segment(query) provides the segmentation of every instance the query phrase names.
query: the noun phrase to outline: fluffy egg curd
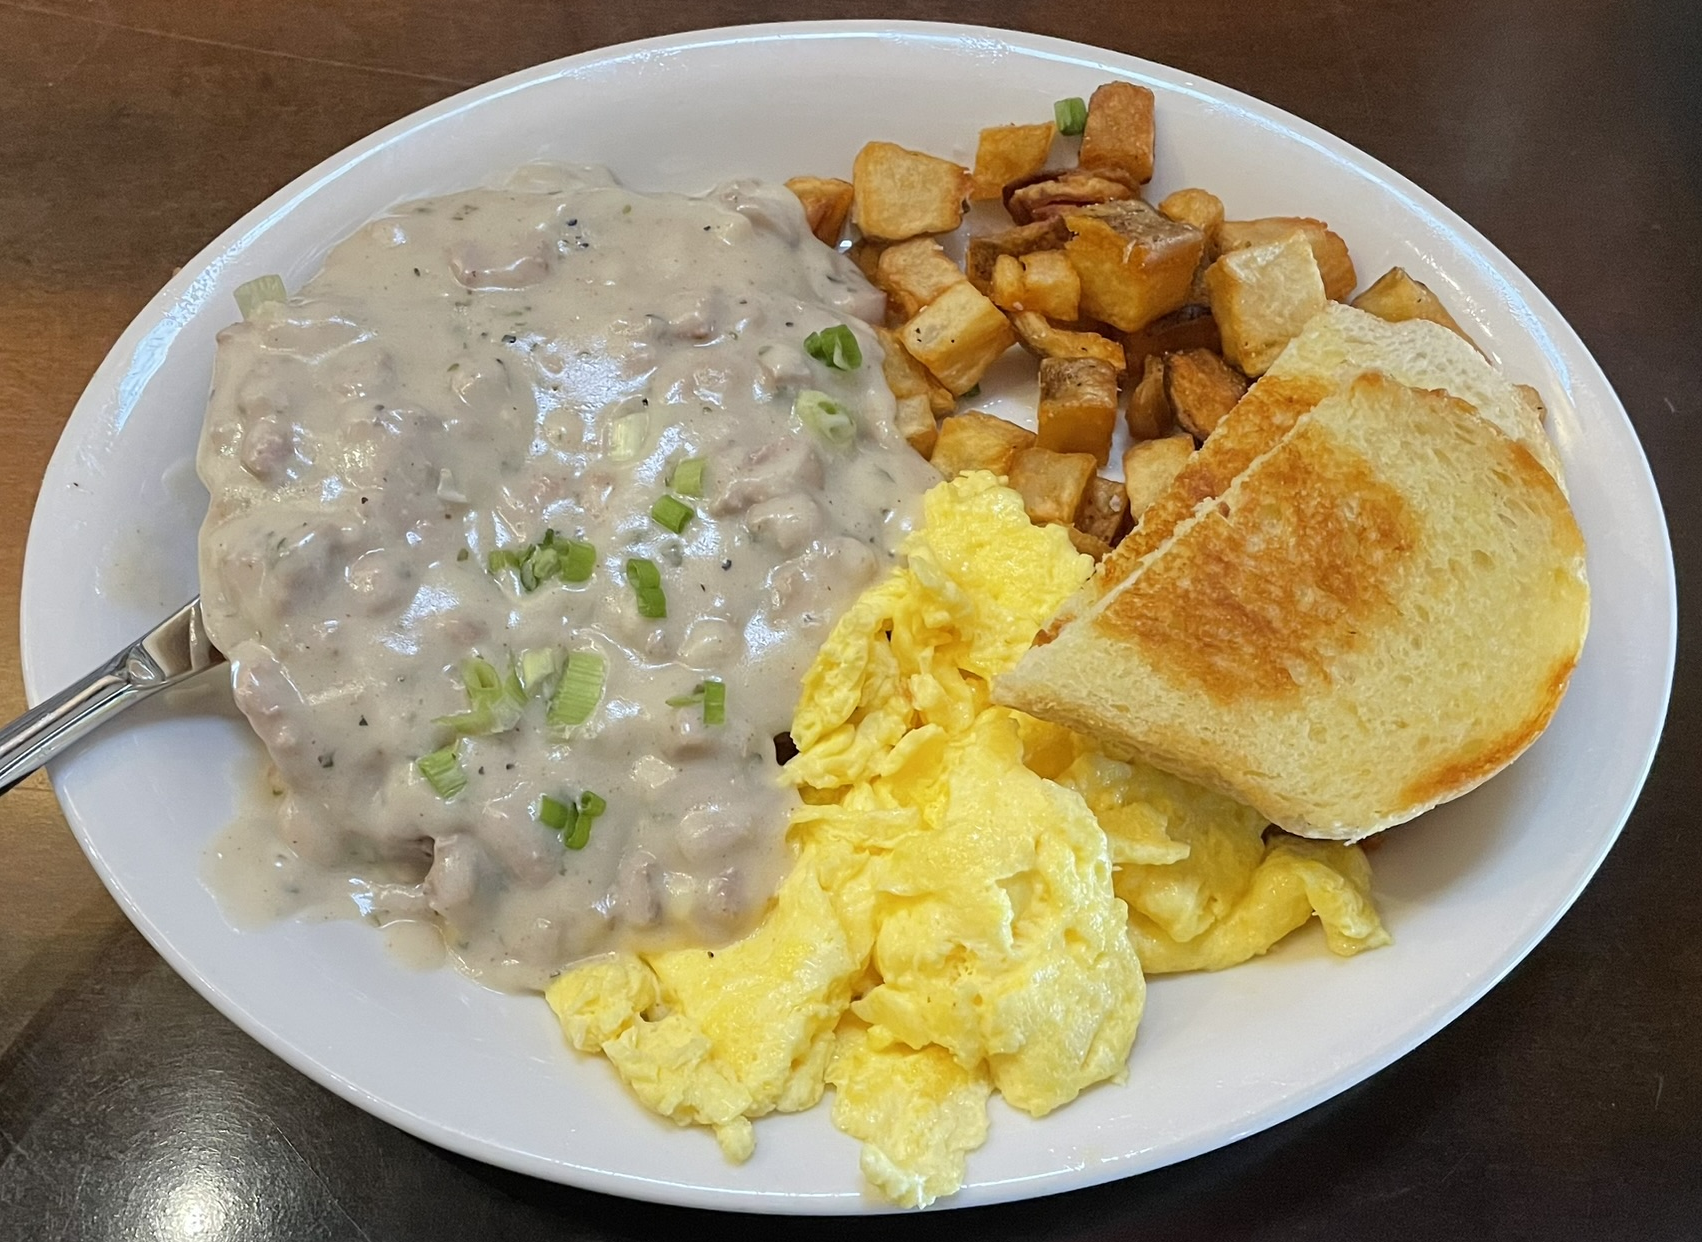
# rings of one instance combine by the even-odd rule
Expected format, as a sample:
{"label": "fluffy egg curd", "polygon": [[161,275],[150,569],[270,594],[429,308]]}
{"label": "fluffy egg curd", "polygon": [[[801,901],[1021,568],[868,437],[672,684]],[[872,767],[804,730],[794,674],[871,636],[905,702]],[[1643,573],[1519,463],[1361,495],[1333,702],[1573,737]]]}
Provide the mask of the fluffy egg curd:
{"label": "fluffy egg curd", "polygon": [[1359,847],[1277,834],[1250,808],[1104,750],[1096,740],[991,704],[988,682],[1019,659],[1039,629],[1094,568],[1060,527],[1031,525],[1020,496],[983,472],[936,485],[925,497],[925,525],[907,539],[904,566],[865,592],[835,627],[805,678],[791,733],[799,751],[782,772],[803,798],[789,825],[792,867],[758,928],[727,948],[615,954],[571,968],[552,982],[546,997],[575,1049],[605,1056],[642,1105],[679,1124],[709,1126],[729,1160],[745,1161],[754,1151],[754,1118],[812,1107],[831,1085],[833,1124],[862,1143],[861,1169],[869,1184],[894,1205],[922,1207],[962,1186],[967,1155],[986,1141],[990,1093],[1039,1118],[1098,1082],[1122,1082],[1146,998],[1146,974],[1226,968],[1258,955],[1318,914],[1331,950],[1345,956],[1389,943],[1370,896],[1370,869]]}

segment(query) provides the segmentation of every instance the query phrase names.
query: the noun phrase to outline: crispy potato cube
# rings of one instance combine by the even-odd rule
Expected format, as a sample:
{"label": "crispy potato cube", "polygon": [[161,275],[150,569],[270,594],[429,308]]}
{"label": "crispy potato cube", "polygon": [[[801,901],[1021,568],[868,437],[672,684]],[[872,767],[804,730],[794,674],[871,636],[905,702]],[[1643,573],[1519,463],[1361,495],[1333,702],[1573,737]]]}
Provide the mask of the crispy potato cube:
{"label": "crispy potato cube", "polygon": [[925,397],[932,413],[937,416],[951,413],[955,408],[955,396],[935,379],[920,362],[911,356],[899,332],[888,328],[876,327],[875,332],[883,350],[883,375],[895,398],[900,400],[917,396]]}
{"label": "crispy potato cube", "polygon": [[1184,433],[1156,439],[1135,442],[1126,450],[1123,457],[1124,485],[1132,518],[1137,522],[1154,500],[1166,490],[1176,475],[1187,463],[1195,449],[1193,438]]}
{"label": "crispy potato cube", "polygon": [[1127,82],[1110,82],[1096,89],[1090,99],[1078,159],[1080,167],[1123,181],[1133,188],[1151,180],[1154,164],[1154,95],[1150,89]]}
{"label": "crispy potato cube", "polygon": [[951,286],[965,281],[966,277],[935,240],[919,236],[911,240],[887,246],[878,256],[874,283],[888,295],[901,318],[908,319]]}
{"label": "crispy potato cube", "polygon": [[895,427],[917,453],[926,458],[932,455],[937,441],[938,423],[926,395],[914,395],[897,399],[896,405]]}
{"label": "crispy potato cube", "polygon": [[1202,442],[1245,393],[1248,386],[1246,378],[1225,363],[1219,355],[1209,350],[1195,349],[1165,355],[1165,392],[1176,424]]}
{"label": "crispy potato cube", "polygon": [[1056,135],[1056,124],[1047,122],[1039,124],[998,126],[981,130],[971,179],[970,198],[978,201],[1000,198],[1006,186],[1034,175],[1044,169]]}
{"label": "crispy potato cube", "polygon": [[1125,354],[1131,372],[1142,366],[1148,356],[1190,349],[1220,350],[1221,344],[1217,323],[1211,314],[1209,304],[1190,304],[1157,320],[1137,332],[1126,334],[1123,339]]}
{"label": "crispy potato cube", "polygon": [[1000,308],[1007,311],[1022,311],[1025,288],[1024,270],[1021,260],[1013,256],[999,255],[995,260],[988,297]]}
{"label": "crispy potato cube", "polygon": [[863,147],[853,162],[853,221],[867,235],[886,240],[904,240],[921,234],[949,232],[959,226],[968,189],[968,172],[952,162],[886,142],[871,142]]}
{"label": "crispy potato cube", "polygon": [[1074,320],[1079,312],[1080,281],[1066,255],[1060,251],[1039,251],[1020,259],[1007,255],[999,255],[995,262],[989,296],[996,305],[1010,312],[1031,311],[1053,319]]}
{"label": "crispy potato cube", "polygon": [[1145,203],[1132,200],[1082,208],[1064,216],[1072,236],[1065,249],[1081,280],[1081,313],[1131,333],[1185,305],[1204,246],[1204,234],[1192,225],[1172,221]]}
{"label": "crispy potato cube", "polygon": [[1030,519],[1036,523],[1070,523],[1077,512],[1089,480],[1095,476],[1096,464],[1092,454],[1054,451],[1039,446],[1016,451],[1009,472],[1008,485],[1021,494]]}
{"label": "crispy potato cube", "polygon": [[1212,310],[1220,331],[1224,358],[1249,376],[1260,376],[1305,323],[1327,305],[1323,282],[1312,250],[1304,233],[1292,232],[1282,241],[1230,251],[1218,259],[1206,273]]}
{"label": "crispy potato cube", "polygon": [[1089,454],[1101,467],[1108,461],[1118,404],[1117,369],[1104,359],[1046,357],[1040,360],[1037,446],[1060,453]]}
{"label": "crispy potato cube", "polygon": [[1128,499],[1123,483],[1096,474],[1089,482],[1083,494],[1082,501],[1074,520],[1075,527],[1084,533],[1108,545],[1115,545],[1126,532],[1130,523]]}
{"label": "crispy potato cube", "polygon": [[1447,328],[1477,346],[1454,319],[1434,292],[1399,267],[1393,267],[1351,302],[1353,306],[1390,322],[1401,322],[1413,319],[1425,319]]}
{"label": "crispy potato cube", "polygon": [[1012,312],[1010,321],[1023,345],[1032,353],[1042,358],[1093,358],[1109,363],[1120,375],[1126,368],[1121,345],[1097,333],[1061,329],[1051,324],[1044,316],[1032,311]]}
{"label": "crispy potato cube", "polygon": [[1311,246],[1323,280],[1327,297],[1332,300],[1345,300],[1357,285],[1357,276],[1345,241],[1323,222],[1314,219],[1294,217],[1271,217],[1247,221],[1222,221],[1215,231],[1214,238],[1219,255],[1238,249],[1280,241],[1294,231],[1302,232]]}
{"label": "crispy potato cube", "polygon": [[1051,320],[1075,321],[1079,314],[1081,285],[1079,276],[1065,253],[1057,250],[1035,252],[1021,258],[1024,288],[1022,309],[1038,312]]}
{"label": "crispy potato cube", "polygon": [[993,270],[998,256],[1009,255],[1016,257],[1044,250],[1061,249],[1070,237],[1069,231],[1061,219],[1052,218],[998,232],[971,237],[966,248],[965,273],[972,284],[983,293],[989,292]]}
{"label": "crispy potato cube", "polygon": [[1077,552],[1090,555],[1096,562],[1101,560],[1112,551],[1111,544],[1074,526],[1064,528]]}
{"label": "crispy potato cube", "polygon": [[1225,215],[1224,205],[1216,195],[1200,188],[1185,188],[1169,195],[1158,204],[1158,210],[1171,219],[1192,225],[1200,229],[1207,239],[1208,252],[1212,247],[1215,230],[1223,223]]}
{"label": "crispy potato cube", "polygon": [[946,417],[939,425],[937,438],[930,460],[948,480],[970,470],[984,469],[1001,476],[1009,476],[1016,452],[1034,445],[1035,433],[1007,421],[976,410]]}
{"label": "crispy potato cube", "polygon": [[835,178],[795,177],[785,182],[786,186],[798,197],[804,209],[806,220],[813,234],[826,245],[833,246],[838,242],[851,209],[853,190],[851,183]]}
{"label": "crispy potato cube", "polygon": [[1007,187],[1003,197],[1006,208],[1014,221],[1021,225],[1065,214],[1077,207],[1136,198],[1135,191],[1121,181],[1075,169],[1058,172],[1044,173],[1035,178]]}
{"label": "crispy potato cube", "polygon": [[905,346],[953,395],[961,395],[975,386],[987,369],[1016,339],[1009,320],[990,300],[965,281],[946,290],[905,324],[902,330]]}
{"label": "crispy potato cube", "polygon": [[1150,354],[1143,360],[1141,379],[1130,389],[1125,414],[1125,419],[1132,439],[1137,441],[1155,439],[1173,434],[1174,418],[1165,386],[1165,367],[1162,355]]}

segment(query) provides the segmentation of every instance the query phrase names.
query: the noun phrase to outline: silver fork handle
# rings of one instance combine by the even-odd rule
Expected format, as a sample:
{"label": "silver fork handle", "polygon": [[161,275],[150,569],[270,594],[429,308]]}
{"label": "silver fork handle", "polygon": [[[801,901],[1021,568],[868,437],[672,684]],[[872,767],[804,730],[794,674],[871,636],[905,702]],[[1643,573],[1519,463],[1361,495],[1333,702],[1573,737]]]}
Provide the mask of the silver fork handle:
{"label": "silver fork handle", "polygon": [[0,730],[0,795],[96,728],[133,705],[224,660],[205,638],[199,611],[199,601],[194,601],[147,635],[125,648],[87,676],[47,699]]}
{"label": "silver fork handle", "polygon": [[6,791],[102,723],[159,687],[144,688],[129,678],[126,660],[117,656],[105,666],[43,702],[0,731],[0,794]]}

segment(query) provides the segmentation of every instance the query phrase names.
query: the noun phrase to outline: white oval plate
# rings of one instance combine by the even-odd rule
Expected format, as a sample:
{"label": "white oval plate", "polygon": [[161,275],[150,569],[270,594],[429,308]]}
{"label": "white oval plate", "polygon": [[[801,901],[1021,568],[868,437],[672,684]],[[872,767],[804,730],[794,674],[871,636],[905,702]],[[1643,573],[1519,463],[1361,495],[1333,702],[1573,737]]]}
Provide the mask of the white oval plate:
{"label": "white oval plate", "polygon": [[[1431,285],[1510,376],[1542,391],[1588,545],[1596,609],[1586,651],[1552,728],[1513,768],[1474,794],[1387,836],[1374,855],[1378,898],[1397,943],[1349,962],[1332,959],[1309,931],[1257,963],[1222,974],[1156,981],[1124,1087],[1101,1087],[1039,1123],[997,1106],[990,1143],[972,1156],[960,1206],[1061,1191],[1155,1168],[1217,1147],[1285,1119],[1357,1083],[1426,1039],[1485,993],[1543,937],[1595,871],[1634,804],[1660,731],[1672,675],[1677,605],[1669,546],[1658,497],[1633,430],[1601,371],[1546,298],[1478,233],[1400,175],[1307,123],[1223,87],[1131,57],[1021,33],[939,26],[834,23],[755,27],[668,37],[569,58],[472,90],[388,127],[298,178],[225,232],[159,292],[118,341],[74,411],[47,473],[29,538],[22,606],[24,671],[32,701],[67,683],[195,593],[194,535],[204,501],[188,469],[207,393],[215,332],[235,315],[231,291],[246,278],[277,271],[294,288],[314,272],[331,244],[396,201],[476,184],[535,157],[606,163],[637,188],[701,190],[730,175],[846,174],[861,143],[880,137],[969,163],[982,125],[1049,117],[1053,101],[1122,76],[1158,92],[1158,194],[1191,183],[1217,191],[1235,218],[1282,213],[1324,217],[1346,238],[1365,278],[1398,263]],[[236,788],[257,754],[240,719],[215,695],[125,721],[55,766],[54,783],[77,838],[117,901],[163,956],[230,1018],[294,1066],[362,1107],[431,1142],[530,1174],[618,1194],[684,1204],[765,1211],[854,1213],[879,1207],[861,1191],[855,1143],[831,1129],[825,1108],[759,1123],[757,1155],[741,1168],[724,1163],[709,1135],[659,1122],[626,1098],[606,1065],[567,1053],[542,1001],[492,994],[449,972],[400,968],[371,928],[348,922],[233,931],[198,878],[202,848],[231,815]]]}

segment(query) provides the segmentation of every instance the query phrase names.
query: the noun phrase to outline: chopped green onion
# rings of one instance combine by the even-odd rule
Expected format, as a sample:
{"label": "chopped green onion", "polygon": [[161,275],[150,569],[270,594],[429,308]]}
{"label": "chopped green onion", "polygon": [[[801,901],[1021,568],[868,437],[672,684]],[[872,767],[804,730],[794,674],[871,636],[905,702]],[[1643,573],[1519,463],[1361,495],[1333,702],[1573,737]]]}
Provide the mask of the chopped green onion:
{"label": "chopped green onion", "polygon": [[572,805],[563,803],[545,794],[540,800],[537,816],[538,821],[551,830],[559,833],[569,829],[572,822],[576,817],[576,811]]}
{"label": "chopped green onion", "polygon": [[601,699],[606,679],[606,663],[603,657],[593,652],[571,652],[549,704],[545,722],[552,727],[563,728],[581,725],[589,720]]}
{"label": "chopped green onion", "polygon": [[707,680],[702,684],[703,694],[703,719],[707,725],[718,725],[725,723],[725,706],[726,692],[724,683],[718,680]]}
{"label": "chopped green onion", "polygon": [[546,543],[538,546],[528,555],[522,569],[522,583],[529,577],[533,585],[530,589],[556,575],[560,568],[561,557],[556,548]]}
{"label": "chopped green onion", "polygon": [[654,504],[651,510],[652,518],[661,525],[676,534],[681,533],[686,524],[696,515],[695,511],[670,494],[663,494]]}
{"label": "chopped green onion", "polygon": [[564,844],[568,849],[578,850],[584,848],[588,841],[593,822],[607,810],[607,803],[602,797],[589,789],[582,793],[578,803],[573,827],[571,831],[564,839]]}
{"label": "chopped green onion", "polygon": [[625,573],[637,596],[638,612],[641,617],[656,619],[667,617],[666,602],[660,579],[659,571],[653,562],[645,558],[629,558],[625,565]]}
{"label": "chopped green onion", "polygon": [[1087,104],[1079,96],[1056,101],[1054,108],[1054,116],[1059,133],[1065,136],[1077,136],[1083,133],[1087,117]]}
{"label": "chopped green onion", "polygon": [[861,366],[863,360],[859,344],[850,328],[842,323],[810,334],[806,339],[804,349],[809,355],[833,369],[843,371],[853,370]]}
{"label": "chopped green onion", "polygon": [[553,648],[525,649],[518,660],[518,675],[521,686],[527,694],[548,695],[561,668],[561,656],[559,651]]}
{"label": "chopped green onion", "polygon": [[591,577],[596,561],[596,551],[593,545],[583,541],[573,540],[567,541],[562,558],[560,575],[564,582],[577,583],[586,581]]}
{"label": "chopped green onion", "polygon": [[452,799],[465,788],[467,781],[466,773],[460,764],[455,746],[425,754],[416,760],[416,768],[439,797],[445,800]]}
{"label": "chopped green onion", "polygon": [[497,549],[488,554],[487,569],[494,577],[511,570],[516,573],[521,591],[530,593],[554,576],[571,583],[584,582],[590,578],[596,562],[595,548],[589,543],[565,538],[553,529],[547,529],[540,542],[517,549]]}
{"label": "chopped green onion", "polygon": [[806,389],[799,393],[794,403],[793,412],[808,430],[835,446],[843,447],[851,443],[856,433],[855,421],[845,407],[823,392]]}
{"label": "chopped green onion", "polygon": [[475,656],[463,662],[461,670],[469,706],[469,711],[435,719],[434,723],[447,727],[462,735],[485,735],[505,732],[518,724],[526,702],[526,693],[517,674],[512,671],[504,678],[488,660]]}
{"label": "chopped green onion", "polygon": [[619,463],[630,461],[637,457],[642,449],[647,436],[649,417],[647,410],[639,410],[616,419],[611,424],[609,429],[607,454],[610,460]]}
{"label": "chopped green onion", "polygon": [[287,291],[280,277],[274,274],[267,274],[249,281],[239,286],[233,293],[243,320],[251,320],[261,307],[270,303],[286,303],[288,299]]}
{"label": "chopped green onion", "polygon": [[674,490],[685,496],[698,497],[702,495],[703,477],[705,462],[703,458],[689,458],[680,462],[674,469],[671,484]]}
{"label": "chopped green onion", "polygon": [[703,719],[706,724],[716,725],[725,723],[725,712],[726,690],[723,682],[711,679],[699,683],[690,694],[670,698],[665,701],[668,706],[679,708],[702,704]]}

